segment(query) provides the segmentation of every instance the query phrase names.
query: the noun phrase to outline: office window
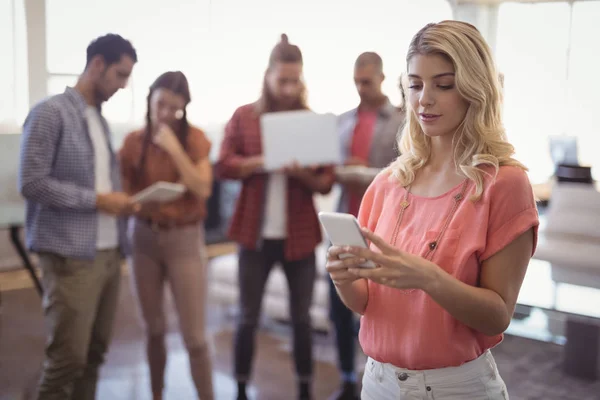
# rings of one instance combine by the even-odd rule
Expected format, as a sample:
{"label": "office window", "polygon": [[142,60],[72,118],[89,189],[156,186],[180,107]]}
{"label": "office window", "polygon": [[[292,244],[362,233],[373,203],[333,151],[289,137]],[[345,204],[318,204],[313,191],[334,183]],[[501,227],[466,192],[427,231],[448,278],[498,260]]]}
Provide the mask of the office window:
{"label": "office window", "polygon": [[77,75],[64,75],[52,76],[52,75],[48,78],[47,87],[47,91],[49,95],[53,95],[58,94],[63,92],[67,86],[71,87],[75,85],[77,81]]}
{"label": "office window", "polygon": [[303,50],[310,106],[317,111],[341,112],[355,106],[358,100],[353,84],[352,70],[355,58],[363,51],[377,51],[383,56],[386,76],[385,90],[394,104],[399,101],[398,76],[405,68],[405,55],[410,39],[424,24],[453,17],[447,0],[422,0],[418,2],[407,0],[374,0],[368,4],[355,0],[348,0],[342,5],[332,2],[284,0],[173,0],[167,7],[162,0],[141,1],[106,0],[98,9],[94,2],[78,0],[47,0],[49,88],[62,91],[64,82],[80,73],[85,63],[85,47],[92,38],[110,31],[120,33],[131,40],[138,51],[139,61],[134,70],[130,87],[122,94],[122,103],[116,105],[116,96],[106,107],[107,116],[110,120],[143,122],[149,85],[162,71],[181,69],[190,81],[192,100],[187,112],[191,121],[203,125],[224,123],[237,106],[254,100],[259,96],[269,53],[282,33],[287,33],[291,41]]}
{"label": "office window", "polygon": [[62,92],[65,86],[74,82],[85,66],[87,45],[96,37],[108,33],[117,33],[130,40],[136,49],[139,61],[135,67],[127,88],[118,92],[103,108],[105,116],[112,122],[143,123],[146,107],[146,98],[150,84],[159,74],[168,70],[182,70],[188,77],[193,95],[200,92],[205,63],[211,62],[205,56],[209,0],[171,0],[168,5],[161,0],[105,0],[101,4],[87,0],[47,0],[47,43],[49,80],[48,85],[51,94]]}
{"label": "office window", "polygon": [[600,124],[595,117],[599,104],[596,93],[600,88],[600,83],[596,78],[596,55],[593,49],[600,31],[600,1],[560,2],[536,4],[502,4],[499,9],[497,58],[500,70],[505,74],[505,121],[509,139],[515,144],[518,158],[529,166],[532,180],[543,181],[554,173],[548,146],[548,137],[555,135],[572,135],[578,138],[580,163],[592,166],[596,177],[600,174],[600,160],[597,156],[597,138],[600,133]]}
{"label": "office window", "polygon": [[519,4],[504,4],[500,6],[499,13],[497,43],[497,58],[499,69],[505,76],[505,94],[504,117],[508,138],[515,145],[518,159],[529,167],[532,180],[541,182],[553,173],[553,169],[549,153],[548,136],[567,134],[567,120],[565,111],[567,90],[567,55],[569,32],[569,5],[565,3]]}
{"label": "office window", "polygon": [[211,110],[206,116],[215,116],[219,119],[228,118],[235,107],[243,103],[255,100],[260,92],[263,74],[267,65],[270,51],[278,41],[281,33],[287,33],[291,42],[300,46],[304,57],[304,72],[307,85],[310,106],[318,112],[341,112],[356,106],[358,99],[353,84],[353,64],[357,56],[363,51],[377,51],[382,57],[387,78],[383,88],[395,104],[399,102],[398,76],[405,68],[405,56],[410,39],[426,23],[451,18],[452,14],[449,4],[446,0],[400,1],[377,0],[367,3],[356,0],[345,1],[342,5],[335,2],[298,2],[294,0],[261,0],[257,2],[249,2],[242,0],[219,0],[214,2],[211,14],[211,35],[216,51],[222,49],[211,75],[218,78],[219,86],[211,86]]}
{"label": "office window", "polygon": [[24,6],[23,0],[0,0],[0,52],[2,60],[0,64],[0,124],[17,128],[22,123],[27,111],[28,103],[27,49]]}
{"label": "office window", "polygon": [[596,177],[600,177],[600,158],[597,154],[600,150],[600,122],[597,117],[600,106],[600,81],[598,77],[598,60],[597,43],[600,36],[600,1],[588,1],[573,3],[571,43],[568,64],[568,77],[567,108],[566,117],[568,121],[566,131],[571,135],[578,136],[580,162],[591,165]]}

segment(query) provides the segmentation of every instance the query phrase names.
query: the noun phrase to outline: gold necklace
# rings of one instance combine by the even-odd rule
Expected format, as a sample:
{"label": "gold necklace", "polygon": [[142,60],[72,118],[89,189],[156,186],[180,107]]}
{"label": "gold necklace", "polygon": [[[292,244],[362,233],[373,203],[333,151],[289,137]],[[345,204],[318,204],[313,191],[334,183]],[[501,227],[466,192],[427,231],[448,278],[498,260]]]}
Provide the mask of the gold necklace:
{"label": "gold necklace", "polygon": [[[428,249],[424,257],[430,261],[438,247],[443,236],[460,203],[463,199],[468,185],[468,179],[465,179],[462,185],[461,191],[456,195],[453,198],[452,206],[448,214],[442,227],[434,241],[428,243]],[[410,206],[409,197],[411,193],[411,186],[409,185],[407,189],[403,200],[400,205],[400,212],[399,212],[394,230],[392,234],[392,238],[391,245],[395,248],[399,231],[405,210]],[[409,294],[417,289],[399,289],[402,294]]]}

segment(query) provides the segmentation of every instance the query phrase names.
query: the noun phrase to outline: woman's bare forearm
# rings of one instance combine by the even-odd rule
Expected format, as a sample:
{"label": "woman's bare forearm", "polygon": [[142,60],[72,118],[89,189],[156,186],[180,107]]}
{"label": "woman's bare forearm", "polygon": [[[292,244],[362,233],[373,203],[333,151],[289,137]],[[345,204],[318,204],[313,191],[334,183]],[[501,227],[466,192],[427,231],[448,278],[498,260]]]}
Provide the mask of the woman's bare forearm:
{"label": "woman's bare forearm", "polygon": [[499,294],[489,289],[471,286],[456,279],[440,269],[436,272],[435,277],[428,285],[425,290],[436,302],[455,318],[470,327],[486,335],[493,336],[504,332],[511,320],[512,312]]}
{"label": "woman's bare forearm", "polygon": [[366,279],[359,279],[351,283],[340,285],[335,285],[337,293],[344,304],[351,310],[362,315],[366,308],[368,300],[368,285]]}

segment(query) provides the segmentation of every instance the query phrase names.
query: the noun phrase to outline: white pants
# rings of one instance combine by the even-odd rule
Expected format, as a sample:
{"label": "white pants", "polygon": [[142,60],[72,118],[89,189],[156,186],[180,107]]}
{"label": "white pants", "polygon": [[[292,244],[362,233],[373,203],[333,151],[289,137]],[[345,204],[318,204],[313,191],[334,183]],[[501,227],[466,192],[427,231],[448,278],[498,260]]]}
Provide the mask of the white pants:
{"label": "white pants", "polygon": [[365,367],[361,400],[488,400],[509,400],[505,384],[498,372],[495,361],[489,349],[483,355],[476,359],[460,366],[429,370],[416,371],[398,368],[390,364],[383,364],[369,358]]}

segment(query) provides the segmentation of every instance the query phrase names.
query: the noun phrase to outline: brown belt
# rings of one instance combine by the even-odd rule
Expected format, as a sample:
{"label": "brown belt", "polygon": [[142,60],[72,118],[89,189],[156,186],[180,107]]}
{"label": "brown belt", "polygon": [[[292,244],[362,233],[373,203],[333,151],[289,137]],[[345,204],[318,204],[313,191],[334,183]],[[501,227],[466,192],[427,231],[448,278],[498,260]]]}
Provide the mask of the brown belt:
{"label": "brown belt", "polygon": [[137,219],[146,224],[154,231],[162,231],[176,229],[198,224],[201,222],[197,220],[193,221],[172,221],[174,220],[166,221],[155,221],[151,219],[145,218],[139,218]]}

